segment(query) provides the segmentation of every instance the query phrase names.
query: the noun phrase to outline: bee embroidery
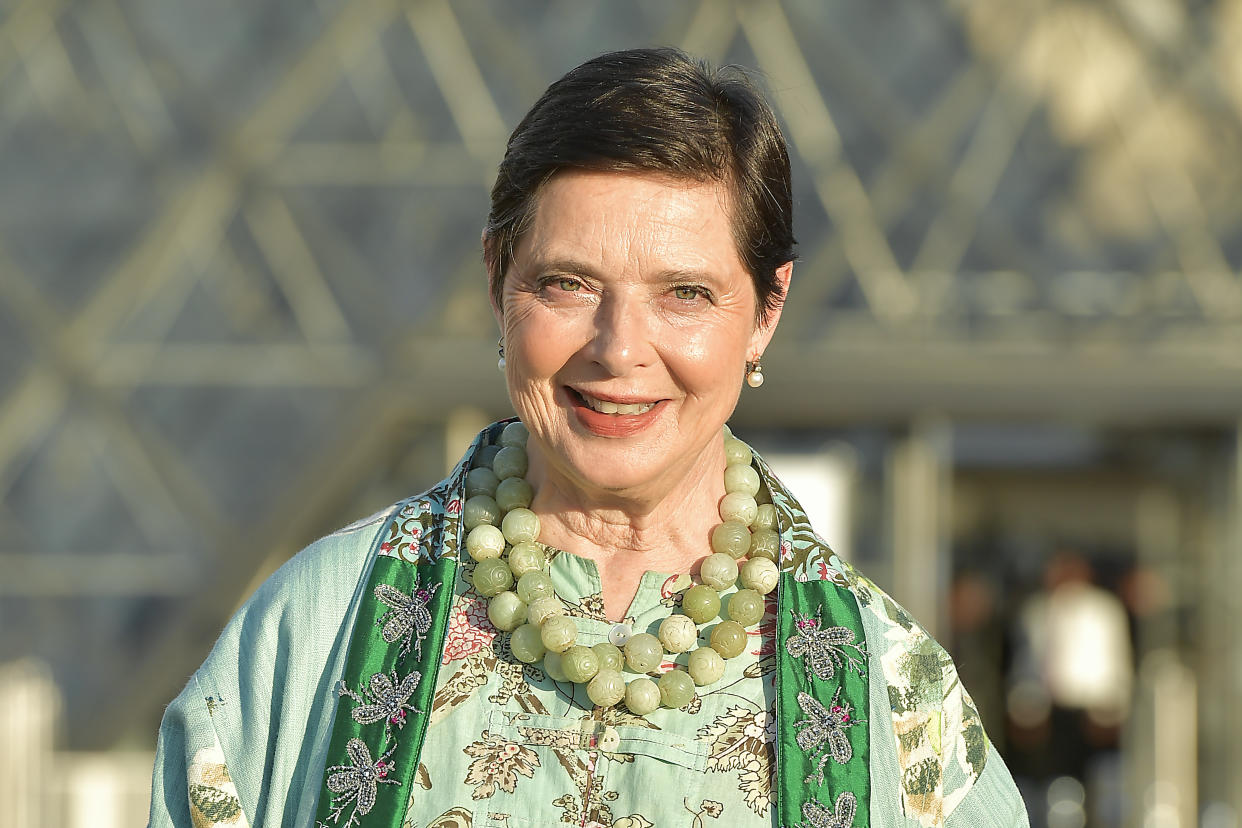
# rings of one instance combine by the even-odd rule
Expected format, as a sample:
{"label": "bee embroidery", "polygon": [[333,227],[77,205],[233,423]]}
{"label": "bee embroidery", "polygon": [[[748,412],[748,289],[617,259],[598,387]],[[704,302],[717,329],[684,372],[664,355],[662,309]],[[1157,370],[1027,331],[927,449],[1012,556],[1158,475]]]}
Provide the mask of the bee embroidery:
{"label": "bee embroidery", "polygon": [[408,653],[412,644],[417,658],[421,658],[421,644],[431,626],[432,618],[427,606],[434,594],[438,591],[440,584],[436,583],[429,588],[417,588],[410,596],[390,585],[382,584],[375,587],[374,593],[378,599],[391,608],[376,620],[376,624],[381,627],[384,640],[391,644],[404,639],[400,654],[403,659]]}
{"label": "bee embroidery", "polygon": [[852,828],[857,809],[857,800],[853,793],[849,791],[840,793],[835,802],[835,813],[830,811],[818,802],[812,800],[803,804],[802,813],[806,822],[800,824],[794,828]]}
{"label": "bee embroidery", "polygon": [[348,689],[343,680],[339,684],[340,696],[348,696],[359,705],[351,712],[352,718],[359,724],[372,724],[386,719],[386,729],[393,727],[403,728],[408,712],[419,714],[423,712],[408,702],[421,680],[421,675],[417,670],[398,681],[395,669],[391,674],[377,673],[372,675],[367,686],[361,695]]}
{"label": "bee embroidery", "polygon": [[829,708],[825,708],[821,703],[805,692],[799,692],[797,697],[799,705],[808,718],[794,723],[796,729],[795,740],[804,752],[816,754],[824,751],[813,774],[808,775],[804,781],[824,783],[823,768],[831,758],[839,764],[844,764],[852,758],[852,747],[844,730],[860,722],[852,719],[850,706],[839,701],[840,691],[839,687]]}
{"label": "bee embroidery", "polygon": [[398,780],[386,779],[390,770],[388,760],[395,746],[373,762],[368,748],[361,738],[353,737],[347,743],[346,748],[351,764],[328,767],[327,787],[335,796],[331,805],[333,824],[338,823],[344,809],[352,803],[353,807],[347,826],[356,825],[359,816],[364,816],[370,812],[376,803],[379,784],[399,784]]}
{"label": "bee embroidery", "polygon": [[838,669],[842,668],[855,670],[860,676],[864,674],[866,653],[856,641],[853,630],[842,626],[823,628],[820,609],[814,617],[794,613],[797,632],[786,640],[786,651],[794,658],[805,658],[803,665],[809,682],[813,675],[822,680],[830,680]]}
{"label": "bee embroidery", "polygon": [[204,697],[209,716],[213,717],[218,710],[226,704],[222,697],[211,695]]}

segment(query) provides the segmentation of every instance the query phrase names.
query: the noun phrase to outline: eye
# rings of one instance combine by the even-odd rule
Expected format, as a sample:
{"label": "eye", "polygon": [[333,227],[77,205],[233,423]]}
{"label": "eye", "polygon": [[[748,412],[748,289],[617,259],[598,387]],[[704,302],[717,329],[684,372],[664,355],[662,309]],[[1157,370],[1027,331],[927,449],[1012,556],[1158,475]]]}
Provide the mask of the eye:
{"label": "eye", "polygon": [[677,299],[685,301],[692,301],[701,298],[707,298],[707,294],[704,289],[696,286],[686,285],[674,287],[673,294]]}
{"label": "eye", "polygon": [[559,289],[569,292],[573,292],[580,289],[581,285],[578,281],[570,278],[560,278],[556,280],[556,284]]}
{"label": "eye", "polygon": [[580,290],[582,286],[581,282],[575,278],[562,276],[550,276],[541,280],[540,284],[543,289],[553,289],[566,292],[576,292]]}

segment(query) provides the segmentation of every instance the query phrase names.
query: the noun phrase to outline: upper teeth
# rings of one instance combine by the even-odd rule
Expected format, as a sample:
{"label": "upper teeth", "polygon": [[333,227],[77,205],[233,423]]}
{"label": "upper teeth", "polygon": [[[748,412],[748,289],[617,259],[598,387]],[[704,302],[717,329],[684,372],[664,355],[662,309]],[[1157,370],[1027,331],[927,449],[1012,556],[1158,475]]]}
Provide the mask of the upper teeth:
{"label": "upper teeth", "polygon": [[653,407],[654,403],[619,404],[614,402],[598,399],[584,393],[579,392],[589,407],[598,412],[608,414],[635,415],[645,413]]}

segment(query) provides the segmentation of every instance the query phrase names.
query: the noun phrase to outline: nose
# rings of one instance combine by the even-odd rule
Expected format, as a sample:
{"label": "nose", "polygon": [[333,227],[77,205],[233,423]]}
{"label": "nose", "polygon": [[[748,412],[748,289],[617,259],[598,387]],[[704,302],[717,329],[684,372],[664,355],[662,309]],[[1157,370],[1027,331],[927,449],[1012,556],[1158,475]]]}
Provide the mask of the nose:
{"label": "nose", "polygon": [[650,364],[654,356],[654,348],[651,333],[652,318],[649,310],[633,298],[613,294],[601,302],[596,313],[594,335],[588,349],[588,356],[611,376],[619,377],[628,375],[635,369]]}

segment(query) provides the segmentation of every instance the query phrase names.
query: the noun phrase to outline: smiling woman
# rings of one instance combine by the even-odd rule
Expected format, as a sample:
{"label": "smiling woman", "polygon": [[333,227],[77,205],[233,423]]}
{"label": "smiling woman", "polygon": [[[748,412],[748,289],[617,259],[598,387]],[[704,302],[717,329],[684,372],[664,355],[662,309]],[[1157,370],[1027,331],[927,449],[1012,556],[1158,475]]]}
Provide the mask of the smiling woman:
{"label": "smiling woman", "polygon": [[673,50],[641,49],[589,60],[552,85],[514,131],[499,169],[483,241],[493,308],[503,337],[505,379],[517,418],[485,428],[446,481],[303,550],[244,605],[163,721],[153,787],[152,825],[601,826],[816,826],[1025,826],[1023,805],[947,655],[899,606],[827,548],[780,480],[725,425],[775,331],[793,270],[792,208],[787,153],[773,114],[740,69],[714,70]]}

